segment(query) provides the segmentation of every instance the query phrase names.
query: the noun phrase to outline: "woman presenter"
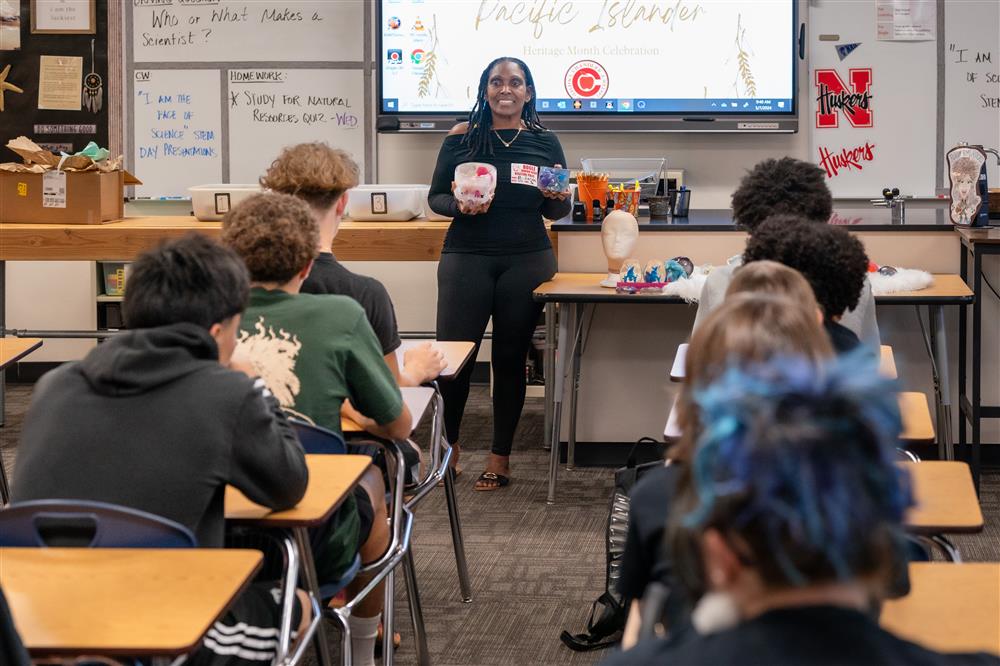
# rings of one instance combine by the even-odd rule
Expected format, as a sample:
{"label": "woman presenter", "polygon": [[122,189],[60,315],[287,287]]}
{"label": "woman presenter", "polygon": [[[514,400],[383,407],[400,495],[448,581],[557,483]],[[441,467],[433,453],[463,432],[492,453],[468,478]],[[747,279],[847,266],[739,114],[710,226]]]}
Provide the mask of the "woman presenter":
{"label": "woman presenter", "polygon": [[[566,162],[558,137],[543,127],[535,110],[535,87],[529,68],[519,59],[504,57],[490,63],[480,77],[476,101],[467,121],[454,126],[440,149],[429,194],[429,205],[436,213],[454,218],[444,242],[438,274],[437,339],[476,342],[477,350],[491,316],[493,324],[492,353],[493,385],[493,445],[486,468],[476,481],[475,490],[492,491],[510,484],[510,452],[525,398],[525,360],[542,307],[532,299],[532,290],[555,275],[556,259],[542,219],[560,219],[571,210],[567,195],[544,192],[537,185],[539,166],[563,166]],[[471,161],[496,167],[495,191],[492,198],[478,204],[461,203],[454,195],[456,166]],[[440,385],[445,401],[446,434],[458,457],[460,427],[469,391],[473,363],[468,363],[455,380]]]}

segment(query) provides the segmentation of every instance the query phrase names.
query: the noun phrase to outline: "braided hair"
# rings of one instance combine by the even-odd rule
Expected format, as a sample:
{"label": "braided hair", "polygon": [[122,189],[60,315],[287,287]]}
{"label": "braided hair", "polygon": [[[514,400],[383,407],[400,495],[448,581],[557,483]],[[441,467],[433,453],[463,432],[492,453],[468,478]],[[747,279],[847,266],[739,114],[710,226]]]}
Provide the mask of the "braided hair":
{"label": "braided hair", "polygon": [[492,60],[483,71],[480,78],[476,101],[468,116],[468,129],[462,140],[462,144],[466,146],[468,156],[481,155],[493,155],[494,151],[490,135],[492,128],[492,112],[486,95],[490,74],[494,67],[501,63],[508,62],[517,65],[523,72],[526,86],[531,90],[532,98],[526,101],[522,109],[521,118],[528,131],[545,131],[535,108],[535,84],[529,68],[522,60],[506,56]]}

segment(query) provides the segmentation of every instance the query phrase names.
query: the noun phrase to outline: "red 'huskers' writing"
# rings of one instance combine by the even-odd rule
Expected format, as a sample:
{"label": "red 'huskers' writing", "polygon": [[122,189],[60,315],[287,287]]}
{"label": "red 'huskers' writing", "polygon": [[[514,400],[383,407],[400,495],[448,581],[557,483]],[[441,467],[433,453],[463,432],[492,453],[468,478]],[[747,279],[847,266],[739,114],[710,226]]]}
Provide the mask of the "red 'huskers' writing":
{"label": "red 'huskers' writing", "polygon": [[863,169],[862,162],[873,162],[875,144],[866,141],[864,145],[851,149],[844,148],[839,153],[835,154],[825,147],[819,147],[820,164],[826,171],[828,178],[836,177],[840,170]]}

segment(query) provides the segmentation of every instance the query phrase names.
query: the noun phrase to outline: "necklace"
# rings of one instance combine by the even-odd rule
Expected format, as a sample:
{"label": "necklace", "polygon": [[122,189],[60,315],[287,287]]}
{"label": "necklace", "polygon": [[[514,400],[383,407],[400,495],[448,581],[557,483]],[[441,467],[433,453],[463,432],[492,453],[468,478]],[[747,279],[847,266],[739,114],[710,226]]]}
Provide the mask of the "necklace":
{"label": "necklace", "polygon": [[505,148],[509,148],[516,140],[520,134],[524,127],[519,128],[513,138],[509,141],[504,141],[497,130],[493,130],[499,141],[503,144]]}

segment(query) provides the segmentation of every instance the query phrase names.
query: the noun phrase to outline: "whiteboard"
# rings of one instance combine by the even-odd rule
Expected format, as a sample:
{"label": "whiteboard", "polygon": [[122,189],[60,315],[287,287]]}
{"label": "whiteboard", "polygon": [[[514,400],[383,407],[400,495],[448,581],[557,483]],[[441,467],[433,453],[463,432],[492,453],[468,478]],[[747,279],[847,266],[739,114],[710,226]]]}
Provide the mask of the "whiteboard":
{"label": "whiteboard", "polygon": [[[948,0],[944,42],[945,68],[944,94],[945,100],[944,151],[948,150],[961,141],[1000,149],[1000,2],[984,2],[980,0]],[[1000,187],[1000,168],[993,156],[988,156],[988,181],[991,187]],[[947,172],[942,185],[947,186]]]}
{"label": "whiteboard", "polygon": [[312,141],[325,141],[352,154],[363,171],[365,153],[364,119],[365,92],[363,71],[357,70],[285,69],[244,70],[228,70],[228,99],[230,174],[231,182],[255,183],[285,146]]}
{"label": "whiteboard", "polygon": [[364,0],[288,0],[281,2],[262,0],[219,0],[215,2],[173,2],[161,0],[135,0],[129,2],[132,21],[133,63],[171,62],[226,62],[359,61],[363,58],[362,47]]}
{"label": "whiteboard", "polygon": [[145,184],[136,188],[136,197],[170,197],[189,196],[187,190],[192,185],[222,182],[223,152],[221,124],[221,82],[218,70],[137,70],[133,73],[134,89],[132,104],[134,126],[132,147],[134,172]]}
{"label": "whiteboard", "polygon": [[[880,197],[882,187],[898,187],[903,194],[924,197],[935,196],[937,111],[937,41],[890,42],[876,40],[876,5],[874,1],[845,3],[841,0],[811,0],[808,27],[810,77],[802,83],[802,95],[808,98],[811,159],[826,170],[828,184],[835,197]],[[869,107],[871,114],[870,127],[854,126],[845,111],[836,110],[837,127],[823,127],[817,117],[822,92],[816,71],[834,71],[852,94],[856,92],[850,71],[870,72]],[[841,61],[836,45],[861,43]],[[821,41],[820,36],[837,35],[836,41]]]}

